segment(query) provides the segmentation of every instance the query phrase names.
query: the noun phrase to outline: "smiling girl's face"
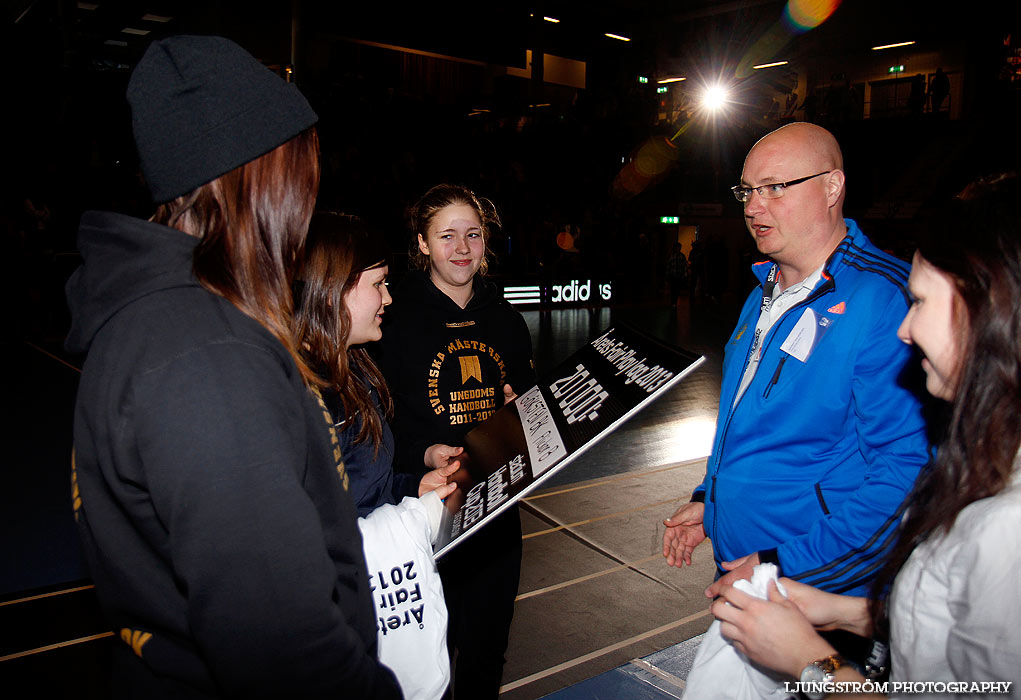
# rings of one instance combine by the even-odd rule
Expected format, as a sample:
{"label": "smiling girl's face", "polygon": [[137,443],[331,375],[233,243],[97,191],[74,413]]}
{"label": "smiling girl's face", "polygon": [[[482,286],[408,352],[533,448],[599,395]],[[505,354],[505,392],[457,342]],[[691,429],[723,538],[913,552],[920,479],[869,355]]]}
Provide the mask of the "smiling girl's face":
{"label": "smiling girl's face", "polygon": [[922,366],[926,374],[926,388],[932,396],[951,401],[956,390],[960,364],[960,338],[963,337],[961,304],[952,278],[915,253],[908,284],[913,300],[912,305],[898,330],[898,337],[904,342],[915,346],[923,353]]}
{"label": "smiling girl's face", "polygon": [[419,234],[418,241],[420,251],[430,259],[430,276],[434,284],[442,291],[446,292],[471,285],[474,277],[480,268],[485,254],[485,241],[481,222],[477,211],[467,204],[450,204],[438,211],[431,220],[425,239]]}
{"label": "smiling girl's face", "polygon": [[344,303],[350,319],[350,328],[347,341],[348,347],[378,340],[382,337],[381,323],[384,310],[392,301],[386,285],[388,266],[384,265],[367,269],[360,273],[357,284],[344,296]]}

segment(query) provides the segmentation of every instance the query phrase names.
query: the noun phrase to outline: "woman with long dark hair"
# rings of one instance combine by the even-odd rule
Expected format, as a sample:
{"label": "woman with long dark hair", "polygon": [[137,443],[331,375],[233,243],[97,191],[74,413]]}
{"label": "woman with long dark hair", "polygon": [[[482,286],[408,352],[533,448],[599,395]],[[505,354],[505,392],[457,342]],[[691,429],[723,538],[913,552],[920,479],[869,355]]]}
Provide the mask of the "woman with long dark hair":
{"label": "woman with long dark hair", "polygon": [[[413,267],[399,287],[384,324],[382,368],[395,399],[394,431],[400,468],[421,471],[442,466],[457,455],[428,447],[432,443],[459,446],[464,435],[495,412],[517,390],[525,391],[535,384],[530,336],[523,318],[484,277],[491,256],[488,244],[491,228],[500,224],[494,205],[465,187],[446,184],[434,186],[413,206],[411,260]],[[519,515],[516,508],[502,515],[438,562],[449,616],[448,643],[454,663],[453,697],[474,700],[497,698],[519,578],[522,547]]]}
{"label": "woman with long dark hair", "polygon": [[[312,218],[299,277],[296,334],[301,350],[320,379],[322,398],[333,417],[363,537],[366,559],[372,572],[385,572],[382,585],[395,583],[389,575],[395,565],[401,570],[413,567],[413,591],[407,590],[405,613],[411,611],[420,625],[402,626],[397,629],[382,627],[382,619],[400,619],[403,610],[392,606],[396,591],[391,588],[389,604],[380,594],[379,658],[395,673],[407,699],[434,700],[442,696],[451,678],[446,646],[447,617],[442,588],[432,549],[443,515],[442,501],[458,487],[447,479],[461,466],[456,459],[419,475],[394,470],[394,440],[389,421],[393,411],[390,391],[366,346],[381,339],[383,317],[392,300],[387,289],[388,255],[384,237],[356,217],[330,212],[317,212]],[[450,454],[454,449],[438,444],[433,450]]]}
{"label": "woman with long dark hair", "polygon": [[860,671],[848,665],[815,629],[843,629],[866,637],[889,630],[892,681],[929,682],[928,693],[972,692],[953,683],[1018,681],[1021,677],[1021,447],[1021,219],[1016,212],[1021,190],[1017,176],[993,177],[969,187],[932,221],[918,245],[908,283],[914,302],[899,330],[898,337],[920,350],[928,392],[947,403],[945,433],[933,461],[920,477],[908,501],[897,541],[876,580],[872,600],[829,594],[784,578],[789,600],[772,588],[768,600],[759,600],[728,586],[711,609],[721,623],[721,632],[754,661],[805,681],[863,681]]}
{"label": "woman with long dark hair", "polygon": [[101,605],[119,641],[114,646],[113,696],[154,698],[263,697],[401,697],[394,675],[377,661],[375,620],[361,540],[333,420],[317,393],[317,378],[301,355],[293,333],[292,283],[319,185],[317,118],[303,96],[234,43],[218,37],[181,36],[153,42],[133,72],[127,91],[141,166],[157,209],[150,221],[112,213],[87,212],[82,219],[78,240],[84,263],[66,287],[73,320],[66,347],[87,353],[75,408],[73,478],[74,511],[84,551]]}

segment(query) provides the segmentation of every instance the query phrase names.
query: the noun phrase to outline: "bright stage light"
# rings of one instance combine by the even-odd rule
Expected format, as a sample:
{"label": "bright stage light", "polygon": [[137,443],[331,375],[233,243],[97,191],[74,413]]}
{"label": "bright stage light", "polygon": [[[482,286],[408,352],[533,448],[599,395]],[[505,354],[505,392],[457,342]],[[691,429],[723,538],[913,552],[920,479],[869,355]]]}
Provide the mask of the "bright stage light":
{"label": "bright stage light", "polygon": [[716,111],[723,107],[728,102],[728,92],[723,86],[717,85],[707,87],[702,99],[702,106],[706,109],[712,111]]}

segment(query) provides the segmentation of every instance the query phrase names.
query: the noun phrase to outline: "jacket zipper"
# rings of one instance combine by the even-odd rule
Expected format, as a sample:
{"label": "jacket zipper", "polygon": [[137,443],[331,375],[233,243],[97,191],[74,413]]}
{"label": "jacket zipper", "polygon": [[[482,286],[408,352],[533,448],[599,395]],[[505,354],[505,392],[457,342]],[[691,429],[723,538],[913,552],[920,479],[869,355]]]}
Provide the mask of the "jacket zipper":
{"label": "jacket zipper", "polygon": [[781,358],[775,371],[763,394],[763,398],[768,398],[769,395],[773,386],[777,384],[782,369],[785,363],[787,356],[785,353]]}
{"label": "jacket zipper", "polygon": [[830,512],[824,498],[821,487],[820,483],[817,482],[814,487],[818,501],[822,510],[825,515],[829,515]]}

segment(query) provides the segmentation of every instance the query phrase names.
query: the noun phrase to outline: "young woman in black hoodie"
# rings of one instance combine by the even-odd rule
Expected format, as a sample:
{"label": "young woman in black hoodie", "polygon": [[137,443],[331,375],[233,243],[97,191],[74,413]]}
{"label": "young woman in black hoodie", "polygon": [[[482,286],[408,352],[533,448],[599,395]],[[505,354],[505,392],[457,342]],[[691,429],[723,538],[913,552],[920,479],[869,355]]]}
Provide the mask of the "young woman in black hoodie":
{"label": "young woman in black hoodie", "polygon": [[391,671],[378,662],[375,616],[356,515],[333,422],[316,391],[317,379],[298,351],[293,332],[292,283],[319,185],[317,117],[302,95],[233,42],[219,37],[182,36],[153,41],[131,76],[127,91],[140,162],[157,210],[148,221],[109,212],[87,212],[82,218],[78,242],[84,262],[66,286],[73,322],[66,343],[69,350],[86,353],[74,417],[73,506],[83,551],[104,613],[115,634],[113,698],[312,697],[401,698],[401,692]]}
{"label": "young woman in black hoodie", "polygon": [[[535,384],[530,334],[523,318],[484,277],[488,264],[490,227],[500,223],[493,204],[463,187],[444,184],[430,189],[413,208],[411,260],[414,266],[403,282],[386,317],[382,345],[382,369],[395,400],[394,427],[398,466],[420,472],[436,466],[439,459],[430,443],[458,446],[466,432],[492,415],[517,390],[526,390]],[[439,562],[449,614],[448,643],[454,663],[453,696],[468,699],[497,698],[521,563],[521,524],[516,508],[501,516]]]}

